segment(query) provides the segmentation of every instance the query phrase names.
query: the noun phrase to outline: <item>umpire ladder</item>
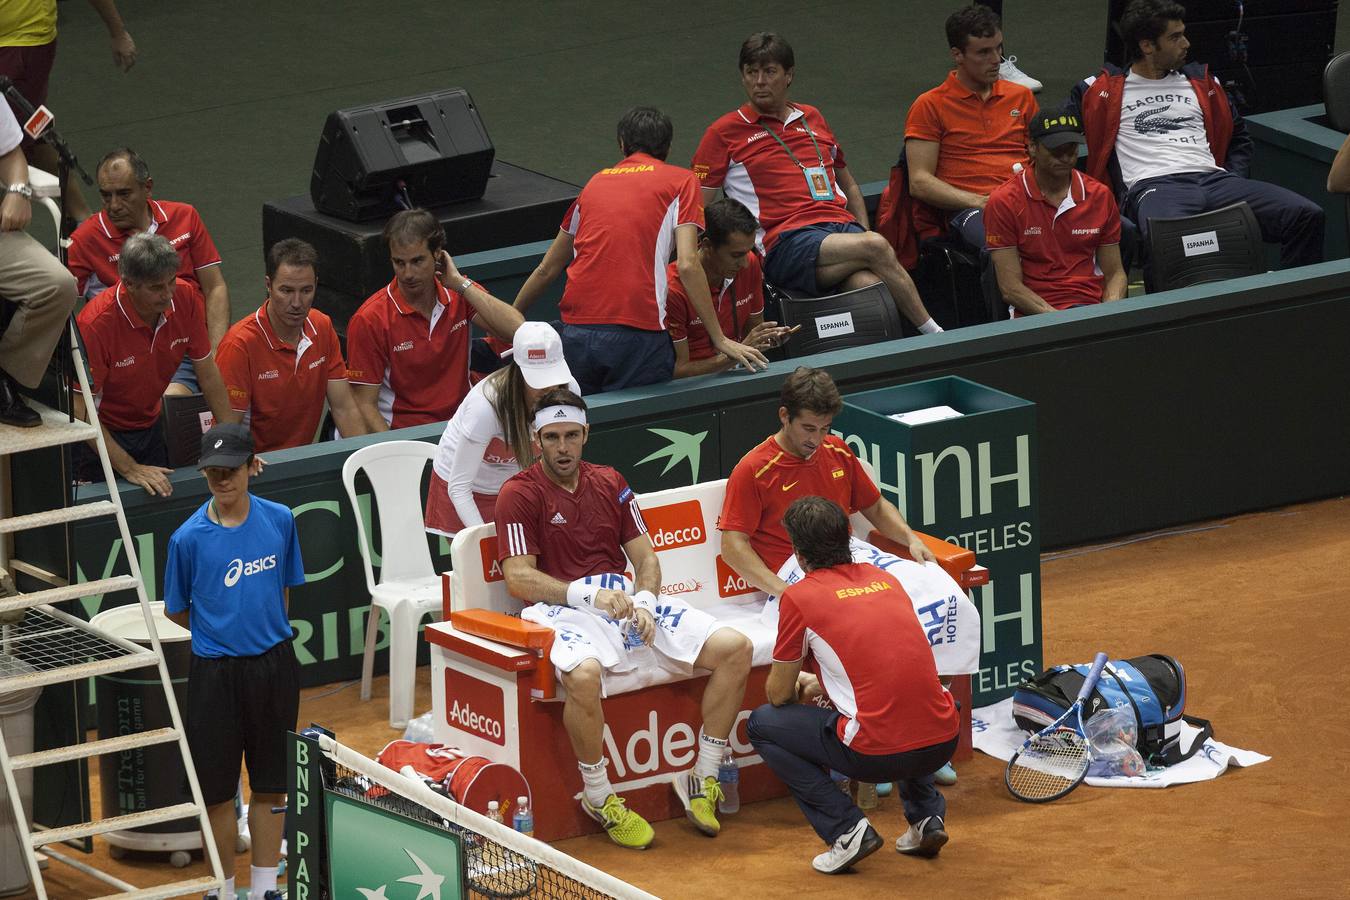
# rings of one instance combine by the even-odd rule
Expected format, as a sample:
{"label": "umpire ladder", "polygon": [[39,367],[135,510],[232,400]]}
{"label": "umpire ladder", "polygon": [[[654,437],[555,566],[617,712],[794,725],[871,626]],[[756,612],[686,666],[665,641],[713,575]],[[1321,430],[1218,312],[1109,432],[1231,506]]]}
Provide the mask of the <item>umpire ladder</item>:
{"label": "umpire ladder", "polygon": [[[33,404],[42,416],[42,427],[23,429],[0,424],[0,457],[95,439],[110,499],[0,519],[0,541],[16,532],[108,516],[116,517],[128,574],[70,585],[47,577],[54,587],[0,599],[0,621],[21,613],[21,620],[0,627],[0,695],[153,666],[165,697],[172,722],[168,727],[12,756],[6,740],[0,737],[0,768],[37,900],[48,898],[39,865],[38,852],[46,846],[106,833],[195,817],[205,837],[204,850],[212,875],[141,889],[85,864],[54,853],[50,855],[118,889],[107,898],[165,898],[197,894],[223,886],[221,866],[175,697],[97,414],[84,360],[72,323],[70,337],[73,368],[90,422],[86,423],[39,404]],[[26,818],[15,775],[22,770],[176,742],[187,776],[192,801],[54,828],[33,828]],[[150,649],[106,633],[55,606],[80,598],[134,588],[150,641]],[[42,573],[16,560],[14,568],[39,578]]]}

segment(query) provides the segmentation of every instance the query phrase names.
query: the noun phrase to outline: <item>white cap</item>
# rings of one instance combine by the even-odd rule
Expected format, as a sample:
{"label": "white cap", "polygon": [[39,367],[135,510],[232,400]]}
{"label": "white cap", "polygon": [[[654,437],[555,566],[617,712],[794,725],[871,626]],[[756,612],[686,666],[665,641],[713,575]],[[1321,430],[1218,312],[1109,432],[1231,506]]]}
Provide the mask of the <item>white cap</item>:
{"label": "white cap", "polygon": [[573,379],[563,355],[561,339],[552,326],[544,322],[526,321],[520,325],[513,337],[511,349],[501,355],[505,358],[510,356],[520,368],[525,381],[531,388],[540,389],[561,385],[568,385]]}

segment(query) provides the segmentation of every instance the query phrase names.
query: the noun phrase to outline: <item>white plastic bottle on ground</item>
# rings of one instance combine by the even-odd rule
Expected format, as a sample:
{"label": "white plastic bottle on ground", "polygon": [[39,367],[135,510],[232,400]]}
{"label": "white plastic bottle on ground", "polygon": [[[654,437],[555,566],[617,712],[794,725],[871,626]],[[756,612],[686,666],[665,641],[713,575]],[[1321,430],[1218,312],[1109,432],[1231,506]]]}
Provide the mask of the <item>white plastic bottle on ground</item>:
{"label": "white plastic bottle on ground", "polygon": [[724,814],[735,814],[739,809],[739,769],[731,749],[728,745],[725,751],[724,756],[719,766],[718,779],[723,795],[718,804],[718,811]]}

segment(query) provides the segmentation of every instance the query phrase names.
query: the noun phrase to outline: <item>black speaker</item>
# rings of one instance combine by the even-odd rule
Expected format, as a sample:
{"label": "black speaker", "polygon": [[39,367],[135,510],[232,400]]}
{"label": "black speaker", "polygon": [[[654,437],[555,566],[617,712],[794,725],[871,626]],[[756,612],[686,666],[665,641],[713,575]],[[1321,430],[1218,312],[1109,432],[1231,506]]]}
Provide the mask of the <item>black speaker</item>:
{"label": "black speaker", "polygon": [[494,159],[494,149],[470,96],[464,89],[452,89],[336,111],[328,116],[316,155],[311,182],[311,196],[316,210],[349,221],[358,222],[387,217],[407,205],[429,208],[483,197]]}

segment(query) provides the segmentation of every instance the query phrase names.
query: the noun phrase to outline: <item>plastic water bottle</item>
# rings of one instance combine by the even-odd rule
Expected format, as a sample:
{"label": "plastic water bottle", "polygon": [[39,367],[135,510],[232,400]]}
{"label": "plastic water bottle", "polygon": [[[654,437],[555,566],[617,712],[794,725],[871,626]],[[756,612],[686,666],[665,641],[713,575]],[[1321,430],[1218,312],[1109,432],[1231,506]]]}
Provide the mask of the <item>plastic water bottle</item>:
{"label": "plastic water bottle", "polygon": [[875,809],[878,804],[878,795],[877,786],[871,783],[859,782],[857,793],[857,805],[860,809],[865,811]]}
{"label": "plastic water bottle", "polygon": [[718,773],[718,780],[722,793],[722,797],[718,804],[718,811],[725,814],[733,814],[738,812],[740,806],[739,797],[739,768],[735,760],[732,750],[728,747],[719,766]]}
{"label": "plastic water bottle", "polygon": [[499,823],[504,824],[503,820],[503,816],[499,802],[495,800],[491,800],[488,804],[487,811],[487,817],[493,821]]}
{"label": "plastic water bottle", "polygon": [[516,801],[517,805],[512,821],[512,826],[514,830],[532,837],[534,833],[534,820],[528,798],[524,796],[519,796]]}

